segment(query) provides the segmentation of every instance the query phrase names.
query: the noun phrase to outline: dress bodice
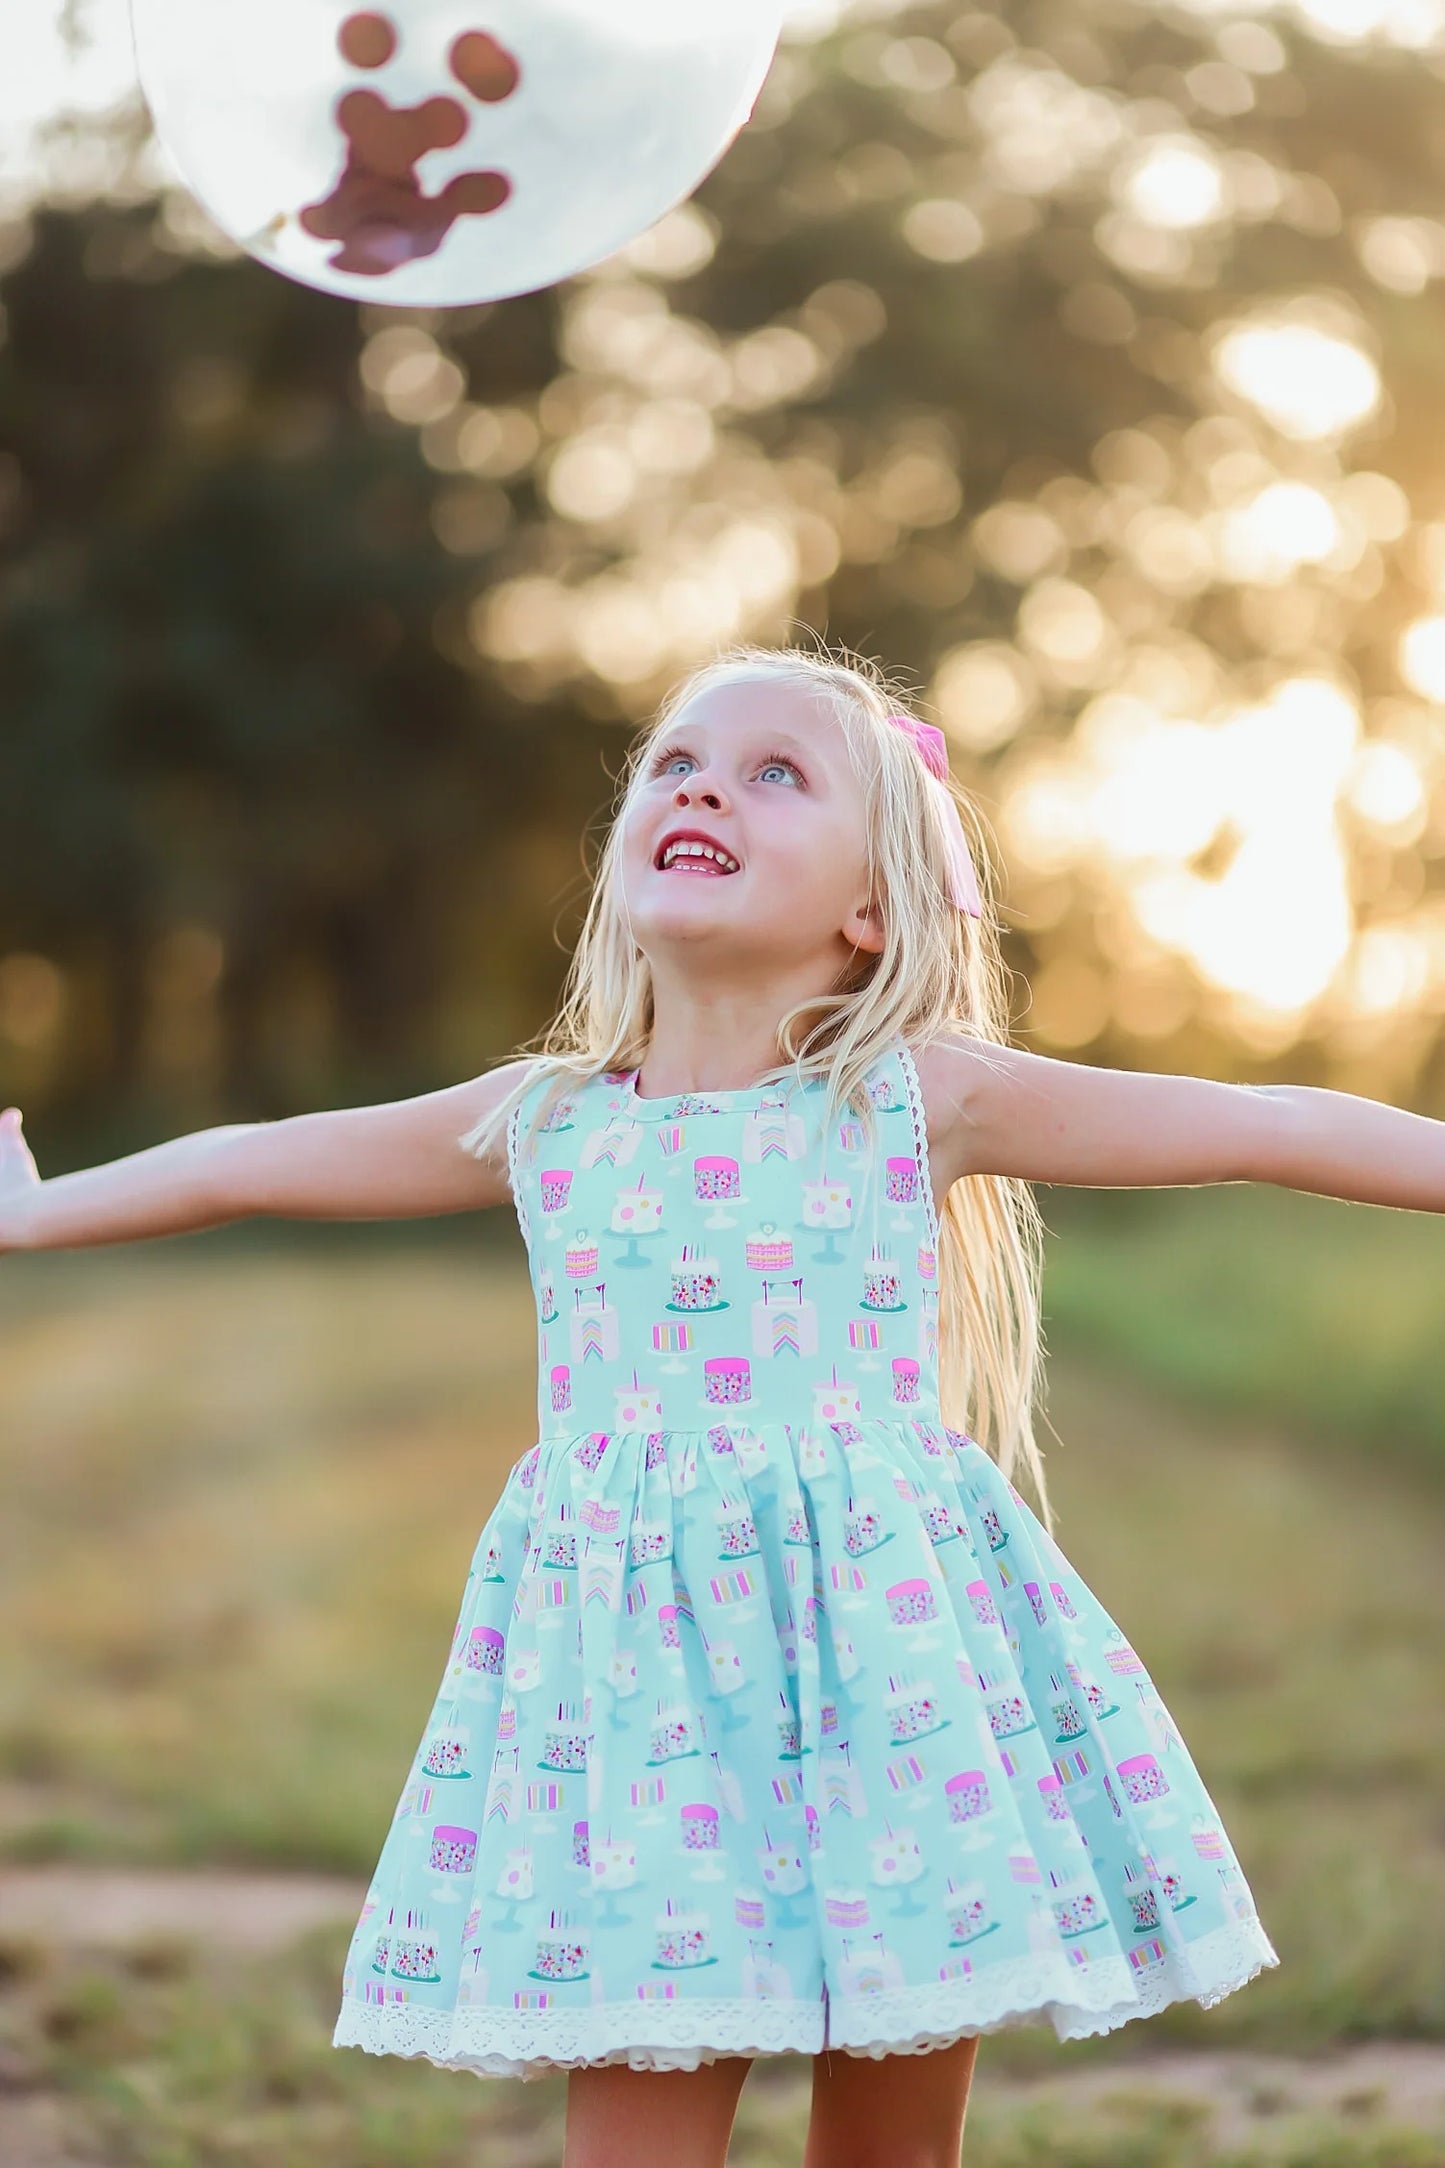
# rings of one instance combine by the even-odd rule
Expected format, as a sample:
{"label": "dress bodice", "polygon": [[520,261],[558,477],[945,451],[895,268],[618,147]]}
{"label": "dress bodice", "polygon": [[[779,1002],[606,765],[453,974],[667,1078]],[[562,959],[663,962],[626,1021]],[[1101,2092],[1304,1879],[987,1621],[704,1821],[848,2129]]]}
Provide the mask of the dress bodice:
{"label": "dress bodice", "polygon": [[867,1072],[877,1138],[870,1152],[860,1116],[846,1111],[823,1132],[824,1082],[815,1079],[645,1100],[636,1093],[637,1071],[601,1073],[556,1103],[528,1141],[534,1099],[547,1088],[540,1076],[522,1096],[508,1125],[508,1168],[537,1304],[539,1438],[785,1423],[820,1426],[938,1416],[937,1228],[919,1076],[910,1049],[895,1039]]}

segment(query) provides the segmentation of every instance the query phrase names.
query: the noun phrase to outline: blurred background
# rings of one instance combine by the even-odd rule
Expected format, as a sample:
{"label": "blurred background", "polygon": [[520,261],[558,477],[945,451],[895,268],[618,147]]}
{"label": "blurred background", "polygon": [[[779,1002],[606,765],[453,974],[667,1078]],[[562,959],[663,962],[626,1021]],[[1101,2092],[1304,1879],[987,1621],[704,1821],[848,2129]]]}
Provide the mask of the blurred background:
{"label": "blurred background", "polygon": [[[157,148],[135,83],[125,0],[3,0],[0,81],[0,1085],[49,1175],[201,1126],[410,1094],[476,1074],[539,1029],[556,999],[629,736],[679,674],[720,642],[818,629],[903,671],[991,824],[1019,1044],[1085,1062],[1331,1085],[1445,1117],[1445,164],[1443,0],[1296,0],[1286,5],[800,0],[752,122],[694,198],[593,273],[506,304],[431,313],[349,304],[260,269],[217,231]],[[0,1683],[0,2148],[17,2163],[555,2161],[561,2084],[518,2087],[329,2049],[344,1943],[435,1689],[475,1537],[534,1424],[534,1327],[515,1225],[492,1214],[401,1228],[254,1225],[144,1248],[11,1259],[0,1278],[0,1631],[19,1660]],[[1439,1220],[1233,1186],[1138,1194],[1047,1191],[1048,1469],[1065,1548],[1144,1652],[1228,1822],[1284,1964],[1234,1998],[1062,2049],[1042,2031],[985,2042],[970,2117],[970,2162],[1404,2164],[1445,2159],[1445,1600],[1438,1574],[1445,1431]],[[749,2080],[735,2158],[796,2161],[807,2071],[783,2058]]]}

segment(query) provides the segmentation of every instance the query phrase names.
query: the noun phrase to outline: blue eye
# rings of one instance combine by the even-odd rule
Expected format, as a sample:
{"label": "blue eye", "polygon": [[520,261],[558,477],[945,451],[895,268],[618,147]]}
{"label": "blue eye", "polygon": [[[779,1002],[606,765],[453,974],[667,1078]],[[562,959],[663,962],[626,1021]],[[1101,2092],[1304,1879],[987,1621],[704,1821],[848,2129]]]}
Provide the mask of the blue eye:
{"label": "blue eye", "polygon": [[[679,746],[666,746],[654,756],[649,772],[652,777],[659,776],[678,759],[692,759],[691,755]],[[800,784],[804,781],[801,771],[788,755],[775,754],[764,756],[760,764],[760,772],[772,766],[782,766],[788,769]]]}

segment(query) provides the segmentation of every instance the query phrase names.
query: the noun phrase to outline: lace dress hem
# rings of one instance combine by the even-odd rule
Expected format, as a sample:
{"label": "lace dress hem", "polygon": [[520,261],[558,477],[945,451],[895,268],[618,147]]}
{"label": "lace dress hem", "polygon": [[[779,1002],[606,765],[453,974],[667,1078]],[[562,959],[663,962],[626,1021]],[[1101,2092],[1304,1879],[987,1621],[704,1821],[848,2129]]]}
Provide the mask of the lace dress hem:
{"label": "lace dress hem", "polygon": [[1280,1961],[1260,1923],[1253,1918],[1216,1931],[1198,1943],[1171,1952],[1151,1974],[1134,1979],[1127,1958],[1110,1959],[1092,1971],[1087,1997],[1057,1956],[1028,1957],[992,1976],[985,2009],[964,2014],[971,1988],[957,1983],[809,2002],[753,1999],[690,2002],[666,2012],[626,2002],[556,2013],[370,2004],[344,2001],[331,2045],[426,2061],[487,2076],[533,2079],[570,2068],[622,2064],[641,2071],[690,2071],[724,2057],[838,2051],[869,2059],[930,2052],[966,2038],[1048,2022],[1061,2041],[1099,2036],[1186,2000],[1210,2008]]}

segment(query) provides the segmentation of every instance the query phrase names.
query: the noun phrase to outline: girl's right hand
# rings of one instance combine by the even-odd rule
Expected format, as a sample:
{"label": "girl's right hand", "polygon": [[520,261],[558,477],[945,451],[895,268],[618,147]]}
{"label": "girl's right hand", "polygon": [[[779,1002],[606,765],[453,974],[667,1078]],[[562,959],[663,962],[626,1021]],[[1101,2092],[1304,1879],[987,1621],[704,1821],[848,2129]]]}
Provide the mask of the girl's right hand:
{"label": "girl's right hand", "polygon": [[0,1253],[23,1246],[23,1230],[28,1210],[41,1180],[36,1163],[24,1137],[20,1110],[12,1107],[0,1112]]}

